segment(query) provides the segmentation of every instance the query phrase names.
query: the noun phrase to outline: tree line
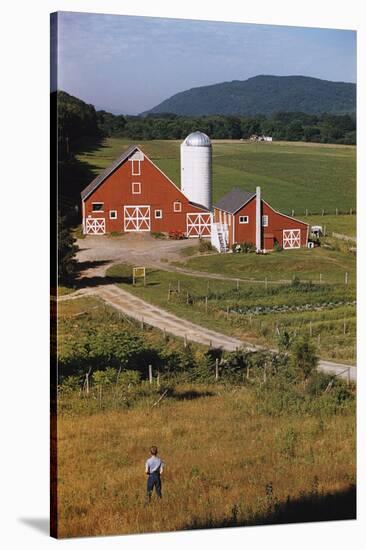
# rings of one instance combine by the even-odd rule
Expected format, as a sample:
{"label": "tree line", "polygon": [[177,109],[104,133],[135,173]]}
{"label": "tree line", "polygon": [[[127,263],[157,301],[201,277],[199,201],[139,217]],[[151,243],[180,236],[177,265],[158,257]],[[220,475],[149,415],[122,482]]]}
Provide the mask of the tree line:
{"label": "tree line", "polygon": [[251,117],[239,116],[213,115],[199,117],[187,116],[181,116],[173,114],[138,116],[114,115],[105,111],[97,111],[98,127],[105,137],[126,137],[136,140],[175,139],[184,139],[189,133],[198,129],[206,133],[213,139],[248,139],[253,135],[264,135],[271,136],[274,140],[301,141],[319,143],[356,144],[356,121],[354,115],[336,115],[325,113],[321,115],[312,115],[300,112],[279,112],[270,116],[260,115]]}
{"label": "tree line", "polygon": [[240,116],[217,115],[197,116],[182,116],[174,114],[150,114],[146,116],[115,115],[104,110],[96,111],[95,107],[60,90],[57,95],[59,159],[63,159],[88,142],[95,142],[104,137],[123,137],[136,140],[173,139],[184,139],[189,133],[198,129],[206,133],[213,139],[247,139],[254,135],[269,135],[275,140],[302,141],[308,142],[350,144],[356,144],[356,120],[354,115],[349,114],[337,115],[326,113],[319,115],[296,112],[278,112],[272,115]]}

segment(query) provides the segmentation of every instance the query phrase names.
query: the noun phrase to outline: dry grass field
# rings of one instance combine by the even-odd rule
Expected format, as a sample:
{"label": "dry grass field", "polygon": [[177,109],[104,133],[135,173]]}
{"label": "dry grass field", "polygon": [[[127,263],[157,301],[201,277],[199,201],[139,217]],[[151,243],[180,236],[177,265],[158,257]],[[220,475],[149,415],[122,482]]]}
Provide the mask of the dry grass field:
{"label": "dry grass field", "polygon": [[[181,387],[175,398],[164,400],[155,408],[143,406],[124,411],[111,410],[89,415],[60,415],[58,444],[59,464],[59,537],[71,537],[137,533],[265,523],[280,521],[320,520],[335,516],[347,518],[354,514],[352,486],[355,481],[355,426],[353,414],[347,413],[331,417],[301,416],[272,417],[259,413],[252,392],[247,388],[226,389],[220,386],[196,386]],[[161,503],[154,498],[150,506],[145,506],[145,485],[144,462],[151,444],[156,444],[166,464],[163,480],[163,498]]]}

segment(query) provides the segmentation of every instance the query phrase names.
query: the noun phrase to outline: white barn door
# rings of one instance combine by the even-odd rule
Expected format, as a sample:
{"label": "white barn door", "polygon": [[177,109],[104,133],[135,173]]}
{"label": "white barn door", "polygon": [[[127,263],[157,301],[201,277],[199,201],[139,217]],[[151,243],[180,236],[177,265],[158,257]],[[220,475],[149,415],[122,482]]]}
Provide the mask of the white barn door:
{"label": "white barn door", "polygon": [[150,231],[150,206],[124,206],[124,232],[139,231]]}
{"label": "white barn door", "polygon": [[105,219],[103,218],[86,218],[85,222],[85,233],[88,234],[104,234],[105,232]]}
{"label": "white barn door", "polygon": [[286,229],[288,230],[283,230],[283,248],[286,249],[300,248],[301,244],[301,230],[299,229]]}
{"label": "white barn door", "polygon": [[211,237],[211,213],[188,213],[187,216],[187,232],[186,230],[187,237]]}

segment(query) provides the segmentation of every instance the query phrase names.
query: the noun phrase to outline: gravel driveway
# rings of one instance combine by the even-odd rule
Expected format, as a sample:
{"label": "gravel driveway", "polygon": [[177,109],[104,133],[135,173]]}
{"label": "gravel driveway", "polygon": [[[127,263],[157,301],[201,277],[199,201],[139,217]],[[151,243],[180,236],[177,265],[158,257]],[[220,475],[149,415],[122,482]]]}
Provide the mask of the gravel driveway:
{"label": "gravel driveway", "polygon": [[83,272],[83,276],[104,276],[106,270],[113,264],[123,262],[135,265],[156,265],[156,263],[163,263],[168,261],[181,259],[180,253],[184,248],[193,246],[198,243],[196,239],[173,240],[159,239],[154,238],[148,233],[129,233],[116,237],[112,237],[105,235],[94,236],[89,234],[83,239],[78,239],[77,244],[79,248],[76,259],[87,267]]}

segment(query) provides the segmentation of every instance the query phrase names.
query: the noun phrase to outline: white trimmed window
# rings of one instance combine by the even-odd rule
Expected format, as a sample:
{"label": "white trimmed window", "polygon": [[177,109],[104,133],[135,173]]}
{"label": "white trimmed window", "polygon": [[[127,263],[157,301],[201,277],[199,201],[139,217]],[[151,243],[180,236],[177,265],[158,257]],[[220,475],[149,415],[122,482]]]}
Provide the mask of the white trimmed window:
{"label": "white trimmed window", "polygon": [[245,215],[246,216],[239,216],[239,224],[248,224],[249,222],[249,216]]}
{"label": "white trimmed window", "polygon": [[139,160],[133,160],[131,161],[132,175],[140,175],[141,173],[141,161]]}
{"label": "white trimmed window", "polygon": [[141,183],[139,182],[133,182],[132,185],[132,194],[141,194]]}
{"label": "white trimmed window", "polygon": [[104,203],[100,202],[93,202],[92,205],[92,211],[95,212],[103,212],[104,207]]}
{"label": "white trimmed window", "polygon": [[161,219],[162,217],[162,210],[160,209],[156,209],[158,210],[155,210],[154,214],[156,219]]}
{"label": "white trimmed window", "polygon": [[110,210],[109,213],[109,218],[112,219],[117,219],[117,211],[115,210]]}
{"label": "white trimmed window", "polygon": [[180,201],[176,201],[175,203],[174,201],[174,207],[173,205],[174,212],[181,212],[182,210],[182,203]]}
{"label": "white trimmed window", "polygon": [[267,227],[268,225],[268,215],[263,215],[262,218],[262,225],[263,227]]}

